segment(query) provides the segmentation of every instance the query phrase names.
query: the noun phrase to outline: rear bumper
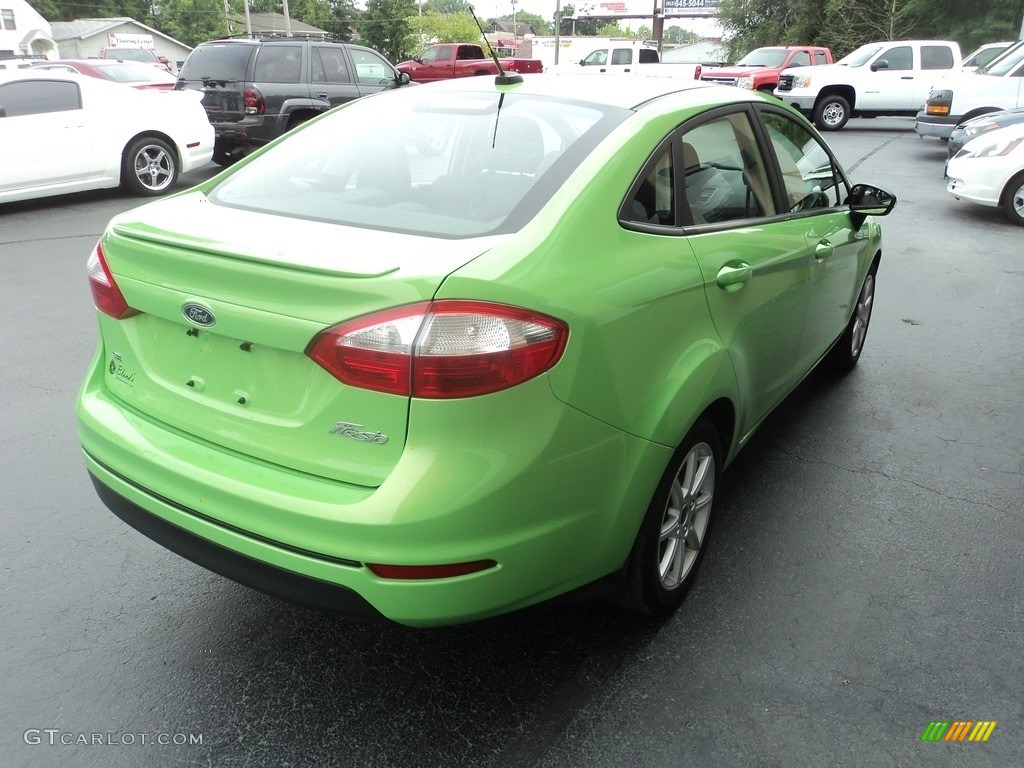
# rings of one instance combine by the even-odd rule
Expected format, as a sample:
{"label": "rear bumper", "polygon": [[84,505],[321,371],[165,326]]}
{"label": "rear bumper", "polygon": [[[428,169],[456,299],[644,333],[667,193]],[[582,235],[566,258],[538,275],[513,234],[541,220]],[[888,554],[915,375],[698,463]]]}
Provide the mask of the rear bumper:
{"label": "rear bumper", "polygon": [[[274,596],[313,608],[339,613],[369,621],[384,621],[384,617],[354,591],[333,583],[308,577],[241,554],[175,525],[126,498],[107,485],[96,475],[102,474],[108,477],[115,474],[108,468],[103,468],[102,472],[95,474],[90,470],[90,477],[100,499],[117,517],[165,548],[201,566],[237,582]],[[184,514],[198,516],[197,511],[178,508]]]}
{"label": "rear bumper", "polygon": [[922,137],[931,137],[943,139],[948,139],[956,126],[964,118],[960,116],[944,116],[929,115],[922,111],[917,114],[915,125],[915,132]]}
{"label": "rear bumper", "polygon": [[[379,617],[410,626],[457,624],[511,611],[554,598],[616,572],[625,561],[652,492],[672,453],[669,449],[628,435],[557,401],[545,376],[495,395],[456,401],[410,401],[410,428],[402,458],[379,488],[363,487],[296,472],[219,448],[147,418],[106,390],[98,357],[78,397],[79,436],[87,467],[104,502],[129,524],[176,552],[234,580],[287,599],[359,617]],[[379,578],[366,564],[435,565],[493,559],[498,565],[472,574],[447,578],[412,580]]]}

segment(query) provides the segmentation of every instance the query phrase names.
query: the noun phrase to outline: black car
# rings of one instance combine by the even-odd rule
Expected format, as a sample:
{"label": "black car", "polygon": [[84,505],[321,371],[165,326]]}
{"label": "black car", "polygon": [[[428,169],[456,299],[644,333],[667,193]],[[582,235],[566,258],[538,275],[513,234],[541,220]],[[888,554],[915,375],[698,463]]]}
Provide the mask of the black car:
{"label": "black car", "polygon": [[214,162],[226,165],[324,111],[362,96],[408,84],[410,80],[376,51],[359,45],[289,37],[274,39],[221,39],[200,44],[189,55],[179,73],[175,88],[203,91],[203,104],[216,133]]}

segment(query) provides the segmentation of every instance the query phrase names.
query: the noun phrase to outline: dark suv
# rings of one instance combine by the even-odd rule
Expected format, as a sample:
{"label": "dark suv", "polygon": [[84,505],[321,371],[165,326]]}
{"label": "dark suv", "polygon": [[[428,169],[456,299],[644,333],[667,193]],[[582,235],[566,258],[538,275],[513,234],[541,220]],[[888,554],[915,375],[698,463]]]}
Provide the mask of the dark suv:
{"label": "dark suv", "polygon": [[335,106],[372,93],[408,84],[410,79],[374,50],[356,45],[290,37],[274,39],[225,39],[202,43],[191,52],[180,70],[175,88],[203,91],[203,104],[216,133],[214,162],[227,165],[252,150],[264,145],[299,124]]}

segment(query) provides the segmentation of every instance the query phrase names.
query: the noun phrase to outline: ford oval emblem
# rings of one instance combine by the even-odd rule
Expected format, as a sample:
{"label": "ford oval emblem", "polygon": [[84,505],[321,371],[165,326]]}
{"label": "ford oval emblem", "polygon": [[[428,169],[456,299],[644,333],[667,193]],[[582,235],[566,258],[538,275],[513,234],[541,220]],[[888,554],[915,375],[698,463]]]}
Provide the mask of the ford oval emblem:
{"label": "ford oval emblem", "polygon": [[194,303],[187,303],[183,305],[181,310],[184,317],[192,324],[204,327],[212,327],[216,322],[216,318],[213,312],[209,309],[201,305]]}

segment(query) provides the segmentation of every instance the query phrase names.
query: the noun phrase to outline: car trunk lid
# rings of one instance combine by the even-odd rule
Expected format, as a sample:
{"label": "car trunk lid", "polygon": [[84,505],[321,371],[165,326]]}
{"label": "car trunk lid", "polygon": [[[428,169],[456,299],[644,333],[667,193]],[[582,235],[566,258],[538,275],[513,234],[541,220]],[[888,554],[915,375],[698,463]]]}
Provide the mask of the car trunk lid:
{"label": "car trunk lid", "polygon": [[[106,262],[127,303],[139,313],[120,321],[101,315],[108,388],[123,401],[153,419],[229,450],[296,471],[369,487],[379,485],[397,461],[404,446],[409,398],[346,386],[304,354],[312,339],[326,328],[362,315],[430,299],[445,276],[492,246],[495,237],[451,241],[286,218],[216,206],[198,191],[145,206],[145,215],[130,212],[115,219],[101,243]],[[189,222],[187,235],[179,234],[182,220]]]}

